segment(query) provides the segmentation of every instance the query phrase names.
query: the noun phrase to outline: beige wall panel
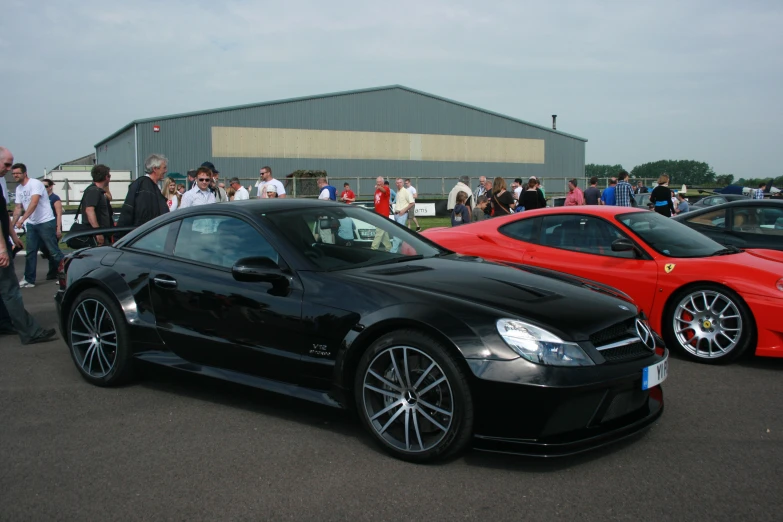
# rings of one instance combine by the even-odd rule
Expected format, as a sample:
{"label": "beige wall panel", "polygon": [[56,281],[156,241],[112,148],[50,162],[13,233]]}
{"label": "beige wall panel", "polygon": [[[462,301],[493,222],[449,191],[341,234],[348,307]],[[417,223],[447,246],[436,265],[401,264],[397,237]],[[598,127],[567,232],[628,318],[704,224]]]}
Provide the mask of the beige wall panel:
{"label": "beige wall panel", "polygon": [[212,148],[214,157],[370,159],[440,161],[473,162],[533,163],[543,164],[545,157],[544,140],[446,135],[315,130],[224,127],[212,127]]}

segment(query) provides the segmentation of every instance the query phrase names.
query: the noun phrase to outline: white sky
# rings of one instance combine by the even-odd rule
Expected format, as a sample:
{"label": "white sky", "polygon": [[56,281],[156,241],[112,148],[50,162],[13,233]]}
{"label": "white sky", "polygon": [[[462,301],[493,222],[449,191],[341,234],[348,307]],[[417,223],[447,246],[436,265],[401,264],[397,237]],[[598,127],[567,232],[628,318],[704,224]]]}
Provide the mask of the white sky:
{"label": "white sky", "polygon": [[95,151],[92,145],[134,119],[285,98],[393,84],[400,84],[543,125],[551,126],[551,114],[558,114],[558,129],[587,138],[587,163],[622,163],[625,168],[660,159],[693,159],[707,162],[718,172],[747,178],[781,176],[776,140],[783,138],[783,2],[779,1],[540,1],[328,1],[299,2],[168,0],[164,2],[131,0],[120,3],[92,0],[29,1],[1,0],[0,13],[5,30],[0,33],[0,60],[6,73],[0,90],[4,120],[0,140],[36,177],[57,164]]}

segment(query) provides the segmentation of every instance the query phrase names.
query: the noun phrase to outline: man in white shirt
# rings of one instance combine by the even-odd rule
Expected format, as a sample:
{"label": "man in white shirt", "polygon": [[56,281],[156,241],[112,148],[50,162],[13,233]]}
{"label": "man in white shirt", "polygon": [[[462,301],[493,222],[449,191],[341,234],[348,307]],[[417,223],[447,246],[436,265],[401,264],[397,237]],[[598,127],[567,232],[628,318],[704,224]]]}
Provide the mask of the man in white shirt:
{"label": "man in white shirt", "polygon": [[43,244],[49,254],[50,273],[53,265],[55,270],[63,256],[58,246],[56,220],[50,204],[47,191],[43,183],[36,179],[29,178],[26,166],[21,163],[12,164],[12,173],[18,184],[16,191],[16,205],[11,226],[15,228],[21,227],[27,222],[26,256],[24,278],[18,285],[23,288],[35,286],[38,252]]}
{"label": "man in white shirt", "polygon": [[271,184],[271,185],[275,186],[277,197],[282,198],[286,198],[286,193],[285,188],[281,182],[273,178],[272,173],[272,169],[268,166],[263,166],[260,171],[261,181],[256,186],[258,190],[258,195],[255,197],[266,198],[267,186]]}
{"label": "man in white shirt", "polygon": [[447,205],[447,210],[452,211],[456,203],[456,198],[457,194],[461,191],[465,192],[468,196],[468,202],[472,202],[473,192],[468,185],[469,181],[469,176],[461,176],[458,182],[451,190],[448,196]]}
{"label": "man in white shirt", "polygon": [[212,170],[207,167],[200,167],[196,173],[196,185],[182,196],[182,200],[179,208],[185,208],[208,204],[212,204],[216,202],[215,194],[210,189],[210,184],[212,181]]}
{"label": "man in white shirt", "polygon": [[231,179],[229,184],[231,188],[233,188],[235,192],[234,196],[233,201],[248,200],[249,198],[249,194],[247,190],[241,184],[238,178],[235,177]]}
{"label": "man in white shirt", "polygon": [[512,183],[512,187],[514,195],[514,199],[518,201],[520,199],[522,190],[522,182],[521,178],[516,178]]}
{"label": "man in white shirt", "polygon": [[[417,196],[417,189],[411,184],[411,180],[408,178],[406,178],[404,184],[409,193],[415,202]],[[415,223],[417,232],[422,230],[415,215],[415,206],[411,207],[408,213],[409,220],[411,220]]]}

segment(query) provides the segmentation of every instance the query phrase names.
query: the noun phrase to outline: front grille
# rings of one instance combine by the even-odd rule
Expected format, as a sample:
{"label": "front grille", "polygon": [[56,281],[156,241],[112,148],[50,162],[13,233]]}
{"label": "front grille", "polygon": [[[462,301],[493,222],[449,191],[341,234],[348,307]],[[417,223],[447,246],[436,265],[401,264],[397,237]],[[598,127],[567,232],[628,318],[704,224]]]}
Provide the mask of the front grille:
{"label": "front grille", "polygon": [[616,324],[592,334],[589,338],[590,342],[596,347],[599,348],[604,345],[611,344],[626,339],[631,336],[635,337],[638,335],[635,329],[635,324],[636,318],[631,318]]}
{"label": "front grille", "polygon": [[608,363],[624,362],[649,356],[655,353],[649,349],[642,341],[610,349],[600,351],[600,354],[605,358]]}

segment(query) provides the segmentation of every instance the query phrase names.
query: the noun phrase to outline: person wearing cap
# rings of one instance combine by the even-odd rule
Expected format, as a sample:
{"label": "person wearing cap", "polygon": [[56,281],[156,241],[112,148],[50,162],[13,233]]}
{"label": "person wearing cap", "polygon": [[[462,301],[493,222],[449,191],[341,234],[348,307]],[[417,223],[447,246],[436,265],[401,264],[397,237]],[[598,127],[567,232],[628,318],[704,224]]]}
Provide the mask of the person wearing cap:
{"label": "person wearing cap", "polygon": [[278,194],[275,185],[270,184],[269,186],[266,186],[265,191],[265,198],[278,198]]}
{"label": "person wearing cap", "polygon": [[[187,171],[187,187],[185,187],[185,190],[189,190],[193,188],[196,184],[196,169],[191,169]],[[179,186],[178,189],[179,191]]]}
{"label": "person wearing cap", "polygon": [[260,169],[260,179],[256,186],[259,194],[255,197],[266,198],[266,192],[265,190],[270,184],[275,186],[277,197],[282,198],[286,198],[286,193],[285,188],[281,182],[273,177],[271,167],[265,166]]}
{"label": "person wearing cap", "polygon": [[453,210],[456,204],[456,200],[457,194],[461,191],[465,192],[468,196],[467,201],[468,202],[467,206],[472,207],[473,206],[473,192],[469,186],[470,180],[468,176],[461,176],[458,182],[451,190],[448,195],[447,208],[449,211]]}

